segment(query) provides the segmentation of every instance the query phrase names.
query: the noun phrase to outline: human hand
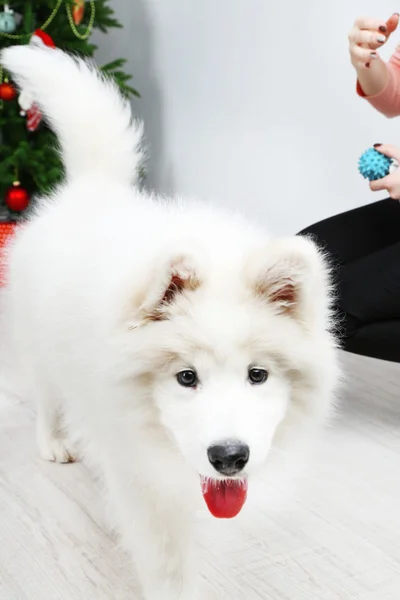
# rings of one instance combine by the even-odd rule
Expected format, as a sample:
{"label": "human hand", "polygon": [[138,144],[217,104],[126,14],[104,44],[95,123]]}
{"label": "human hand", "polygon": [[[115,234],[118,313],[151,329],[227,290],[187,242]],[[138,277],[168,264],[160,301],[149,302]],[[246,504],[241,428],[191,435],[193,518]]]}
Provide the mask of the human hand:
{"label": "human hand", "polygon": [[[400,200],[400,168],[397,168],[395,171],[383,178],[370,182],[370,189],[373,191],[377,191],[386,190],[392,199],[396,200]],[[376,150],[400,163],[400,148],[390,145],[377,144],[374,146]]]}
{"label": "human hand", "polygon": [[376,51],[380,48],[387,42],[391,35],[398,27],[400,15],[395,12],[386,22],[372,18],[360,18],[356,20],[349,34],[349,48],[352,65],[358,70],[369,69],[372,61],[379,57]]}

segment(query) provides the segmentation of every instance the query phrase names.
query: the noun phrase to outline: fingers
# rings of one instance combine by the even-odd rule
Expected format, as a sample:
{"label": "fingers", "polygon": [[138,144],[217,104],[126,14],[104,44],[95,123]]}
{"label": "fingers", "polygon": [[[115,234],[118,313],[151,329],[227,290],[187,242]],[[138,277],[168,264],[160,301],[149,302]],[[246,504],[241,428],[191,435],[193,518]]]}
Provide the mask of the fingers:
{"label": "fingers", "polygon": [[390,158],[394,159],[398,162],[400,162],[400,148],[397,147],[393,145],[385,144],[379,144],[381,145],[376,145],[374,146],[377,151],[385,155]]}
{"label": "fingers", "polygon": [[354,24],[354,29],[364,30],[379,31],[382,33],[386,33],[387,29],[387,24],[384,20],[380,20],[366,17],[361,17],[356,20]]}
{"label": "fingers", "polygon": [[358,69],[368,68],[367,66],[371,61],[376,60],[378,56],[377,52],[366,49],[359,46],[355,46],[352,50],[352,61],[354,66]]}
{"label": "fingers", "polygon": [[386,23],[388,36],[389,35],[391,35],[397,28],[399,24],[400,14],[398,13],[394,13],[388,20]]}
{"label": "fingers", "polygon": [[400,200],[400,185],[398,181],[393,178],[393,174],[389,176],[377,181],[370,182],[370,189],[375,192],[380,191],[386,190],[392,200]]}
{"label": "fingers", "polygon": [[[373,192],[386,190],[392,199],[396,200],[400,200],[400,172],[397,170],[389,175],[381,179],[374,181],[370,181],[370,188]],[[400,153],[399,149],[395,149],[399,152]]]}
{"label": "fingers", "polygon": [[388,176],[381,179],[373,181],[370,182],[370,189],[373,191],[378,191],[387,190],[390,185],[390,180],[391,176]]}
{"label": "fingers", "polygon": [[387,40],[387,38],[385,34],[378,32],[374,30],[364,30],[353,28],[349,34],[349,38],[350,44],[354,46],[361,45],[375,49],[382,47]]}
{"label": "fingers", "polygon": [[400,14],[394,13],[386,22],[376,19],[365,17],[360,18],[356,20],[352,29],[349,34],[350,52],[353,65],[358,69],[371,68],[371,61],[376,57],[373,53],[372,55],[360,53],[357,49],[358,47],[374,52],[380,48],[386,43],[390,36],[397,28],[399,24]]}

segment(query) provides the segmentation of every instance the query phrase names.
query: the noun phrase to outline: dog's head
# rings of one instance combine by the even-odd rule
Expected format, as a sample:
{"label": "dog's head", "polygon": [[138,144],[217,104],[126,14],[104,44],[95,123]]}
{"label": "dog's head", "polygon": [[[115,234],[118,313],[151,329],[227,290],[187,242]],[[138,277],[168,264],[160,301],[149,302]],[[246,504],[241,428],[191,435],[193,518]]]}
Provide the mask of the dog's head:
{"label": "dog's head", "polygon": [[204,263],[204,257],[181,252],[163,258],[149,275],[148,282],[140,288],[135,299],[135,310],[130,326],[140,352],[137,359],[141,375],[145,374],[160,421],[184,459],[204,478],[215,480],[244,479],[264,465],[272,449],[278,448],[296,433],[296,429],[304,429],[323,416],[329,403],[335,371],[334,366],[333,339],[327,329],[329,318],[327,270],[323,259],[312,243],[304,238],[290,238],[272,242],[253,251],[238,264],[229,264],[225,261]]}

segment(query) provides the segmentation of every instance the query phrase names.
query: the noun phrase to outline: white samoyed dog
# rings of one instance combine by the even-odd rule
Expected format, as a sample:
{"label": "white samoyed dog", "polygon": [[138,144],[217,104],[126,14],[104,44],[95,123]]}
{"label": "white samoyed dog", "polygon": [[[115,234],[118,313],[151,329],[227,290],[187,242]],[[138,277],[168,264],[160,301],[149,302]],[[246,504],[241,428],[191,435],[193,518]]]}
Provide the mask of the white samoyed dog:
{"label": "white samoyed dog", "polygon": [[337,376],[336,345],[331,326],[328,267],[312,241],[299,237],[269,239],[263,227],[207,204],[148,195],[135,184],[141,159],[141,125],[132,120],[131,108],[112,82],[105,80],[94,66],[58,50],[20,46],[4,50],[0,59],[20,87],[31,93],[58,135],[66,171],[65,182],[48,197],[41,200],[38,209],[18,231],[8,253],[9,322],[23,379],[37,405],[37,438],[42,458],[63,463],[76,459],[76,447],[102,471],[121,537],[131,552],[141,580],[146,600],[194,600],[198,595],[191,523],[197,500],[203,498],[213,517],[234,518],[244,506],[249,485],[277,455],[295,456],[329,412]]}

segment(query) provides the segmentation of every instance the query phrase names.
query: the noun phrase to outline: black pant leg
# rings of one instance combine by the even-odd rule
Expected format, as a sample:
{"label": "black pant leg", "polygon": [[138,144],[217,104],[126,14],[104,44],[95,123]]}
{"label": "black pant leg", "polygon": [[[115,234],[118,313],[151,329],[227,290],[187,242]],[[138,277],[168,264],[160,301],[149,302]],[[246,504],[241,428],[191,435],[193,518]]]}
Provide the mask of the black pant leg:
{"label": "black pant leg", "polygon": [[391,199],[387,199],[336,215],[306,228],[299,235],[311,235],[318,245],[327,251],[336,265],[343,265],[396,243],[400,241],[400,203]]}
{"label": "black pant leg", "polygon": [[341,312],[350,320],[347,329],[347,337],[351,336],[360,326],[383,321],[392,321],[400,318],[400,242],[365,256],[342,267],[340,281],[338,282],[339,290],[338,304]]}
{"label": "black pant leg", "polygon": [[326,250],[332,261],[337,292],[336,313],[344,349],[359,354],[400,362],[400,301],[400,202],[388,199],[340,214],[306,228],[299,235],[311,235],[318,245]]}
{"label": "black pant leg", "polygon": [[382,360],[400,363],[400,319],[391,321],[382,321],[363,326],[358,329],[352,337],[346,339],[344,345],[344,349],[348,352],[359,355],[366,356]]}

